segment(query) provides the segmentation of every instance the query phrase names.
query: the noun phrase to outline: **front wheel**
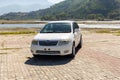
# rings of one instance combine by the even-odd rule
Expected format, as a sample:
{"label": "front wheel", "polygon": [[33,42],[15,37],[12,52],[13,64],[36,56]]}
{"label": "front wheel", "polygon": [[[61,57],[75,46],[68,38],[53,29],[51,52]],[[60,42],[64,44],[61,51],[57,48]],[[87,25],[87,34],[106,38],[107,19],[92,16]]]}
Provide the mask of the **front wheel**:
{"label": "front wheel", "polygon": [[72,50],[72,54],[70,54],[70,57],[74,58],[76,54],[75,49],[75,43],[73,43]]}
{"label": "front wheel", "polygon": [[80,38],[80,42],[79,43],[78,48],[82,48],[82,35]]}
{"label": "front wheel", "polygon": [[39,56],[34,54],[33,53],[33,57],[36,58]]}

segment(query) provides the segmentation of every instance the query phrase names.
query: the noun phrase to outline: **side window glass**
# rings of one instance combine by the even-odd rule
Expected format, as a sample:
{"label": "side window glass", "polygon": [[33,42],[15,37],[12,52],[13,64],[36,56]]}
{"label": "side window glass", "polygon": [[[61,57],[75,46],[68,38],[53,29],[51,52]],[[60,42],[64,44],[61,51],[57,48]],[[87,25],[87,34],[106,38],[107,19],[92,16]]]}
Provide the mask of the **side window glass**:
{"label": "side window glass", "polygon": [[78,27],[77,23],[73,23],[73,30],[78,29],[79,29],[79,25]]}
{"label": "side window glass", "polygon": [[73,31],[75,31],[75,27],[76,29],[74,22],[73,24]]}
{"label": "side window glass", "polygon": [[76,24],[78,23],[74,23],[76,29],[77,29],[80,27]]}

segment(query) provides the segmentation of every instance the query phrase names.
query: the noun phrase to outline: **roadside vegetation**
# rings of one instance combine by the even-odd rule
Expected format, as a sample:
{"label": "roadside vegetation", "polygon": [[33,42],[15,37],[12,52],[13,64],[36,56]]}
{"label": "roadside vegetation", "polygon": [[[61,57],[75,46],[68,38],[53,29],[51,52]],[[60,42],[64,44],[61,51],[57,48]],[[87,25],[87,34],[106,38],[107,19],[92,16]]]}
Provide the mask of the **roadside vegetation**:
{"label": "roadside vegetation", "polygon": [[36,34],[39,29],[37,28],[11,28],[13,29],[8,28],[4,29],[2,28],[0,31],[0,35],[12,35],[25,34]]}
{"label": "roadside vegetation", "polygon": [[[26,34],[37,34],[40,29],[41,28],[1,28],[0,31],[0,35],[13,35]],[[82,31],[88,31],[92,33],[102,33],[100,34],[105,33],[114,34],[118,36],[120,36],[120,29],[114,29],[100,28],[82,28]]]}
{"label": "roadside vegetation", "polygon": [[42,21],[30,20],[0,20],[0,24],[45,24],[46,22],[47,21]]}
{"label": "roadside vegetation", "polygon": [[[47,22],[48,21],[43,21],[37,20],[39,21],[35,20],[0,20],[0,24],[4,24],[2,25],[7,24],[46,24]],[[120,21],[101,21],[89,20],[85,21],[87,20],[79,21],[80,20],[76,21],[78,24],[120,24]]]}
{"label": "roadside vegetation", "polygon": [[120,29],[106,29],[94,28],[90,29],[92,28],[86,28],[81,30],[86,30],[92,33],[102,33],[100,34],[104,33],[113,34],[119,36],[120,36]]}
{"label": "roadside vegetation", "polygon": [[4,35],[15,34],[13,35],[18,34],[35,34],[35,32],[29,31],[20,31],[16,32],[0,32],[0,35]]}
{"label": "roadside vegetation", "polygon": [[1,49],[0,50],[18,50],[22,48],[3,48]]}

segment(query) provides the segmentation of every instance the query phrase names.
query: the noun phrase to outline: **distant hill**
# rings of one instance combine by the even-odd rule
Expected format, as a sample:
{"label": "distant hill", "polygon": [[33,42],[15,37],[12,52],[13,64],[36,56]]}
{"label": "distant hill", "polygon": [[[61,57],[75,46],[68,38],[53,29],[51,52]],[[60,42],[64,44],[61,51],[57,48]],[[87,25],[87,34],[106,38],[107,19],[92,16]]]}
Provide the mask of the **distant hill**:
{"label": "distant hill", "polygon": [[1,16],[0,17],[2,19],[7,19],[18,20],[29,19],[33,19],[50,20],[57,20],[74,19],[94,19],[98,20],[111,19],[120,20],[120,0],[66,0],[64,1],[54,5],[49,8],[36,11],[34,11],[27,13],[11,13],[5,14]]}

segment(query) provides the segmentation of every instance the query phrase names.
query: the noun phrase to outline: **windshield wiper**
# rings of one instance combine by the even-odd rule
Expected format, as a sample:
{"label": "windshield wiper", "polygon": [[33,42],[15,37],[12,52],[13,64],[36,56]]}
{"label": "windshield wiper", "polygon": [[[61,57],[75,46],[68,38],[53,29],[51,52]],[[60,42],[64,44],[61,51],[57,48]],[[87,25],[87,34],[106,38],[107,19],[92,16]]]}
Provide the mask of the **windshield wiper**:
{"label": "windshield wiper", "polygon": [[55,33],[53,32],[44,32],[47,33]]}
{"label": "windshield wiper", "polygon": [[43,33],[54,33],[52,32],[40,32]]}

